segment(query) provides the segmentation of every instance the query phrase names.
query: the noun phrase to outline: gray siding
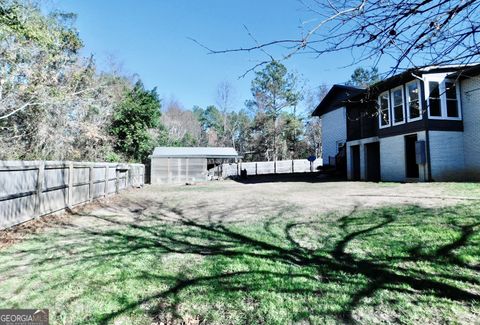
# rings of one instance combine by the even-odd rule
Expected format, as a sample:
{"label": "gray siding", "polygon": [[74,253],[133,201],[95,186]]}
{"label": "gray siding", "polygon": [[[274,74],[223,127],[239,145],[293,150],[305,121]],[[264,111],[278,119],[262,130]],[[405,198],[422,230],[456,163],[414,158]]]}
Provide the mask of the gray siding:
{"label": "gray siding", "polygon": [[346,109],[342,107],[325,114],[321,118],[322,127],[322,159],[324,164],[328,164],[330,156],[334,157],[337,153],[337,142],[346,142],[347,135],[346,124]]}
{"label": "gray siding", "polygon": [[432,171],[432,179],[435,181],[447,181],[460,180],[464,179],[465,170],[464,149],[464,138],[462,132],[429,131],[430,141],[430,152]]}
{"label": "gray siding", "polygon": [[480,90],[480,78],[470,78],[461,82],[461,95],[464,126],[464,149],[465,171],[465,178],[468,180],[475,180],[480,181]]}
{"label": "gray siding", "polygon": [[192,182],[205,181],[207,174],[207,159],[203,158],[157,158],[153,157],[151,161],[151,184],[177,183]]}

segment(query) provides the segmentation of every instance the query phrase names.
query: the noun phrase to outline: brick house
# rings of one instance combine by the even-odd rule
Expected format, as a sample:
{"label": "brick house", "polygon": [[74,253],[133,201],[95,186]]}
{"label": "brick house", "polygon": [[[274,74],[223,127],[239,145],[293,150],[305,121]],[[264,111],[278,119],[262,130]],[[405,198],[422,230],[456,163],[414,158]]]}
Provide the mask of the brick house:
{"label": "brick house", "polygon": [[408,70],[364,89],[334,84],[312,115],[321,117],[322,123],[323,162],[332,165],[339,165],[341,160],[345,159],[347,178],[351,180],[388,181],[433,181],[480,180],[480,65],[466,66],[433,66]]}

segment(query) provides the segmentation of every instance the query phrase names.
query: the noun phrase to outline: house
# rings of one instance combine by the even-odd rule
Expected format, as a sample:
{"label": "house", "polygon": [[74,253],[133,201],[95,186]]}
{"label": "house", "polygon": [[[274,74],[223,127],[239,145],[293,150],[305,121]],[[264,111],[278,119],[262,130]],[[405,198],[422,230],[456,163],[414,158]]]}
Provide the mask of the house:
{"label": "house", "polygon": [[220,147],[156,147],[150,157],[150,184],[174,183],[197,182],[208,180],[208,161],[212,162],[212,166],[221,166],[224,161],[241,158],[234,148]]}
{"label": "house", "polygon": [[451,66],[432,66],[408,70],[364,89],[338,85],[333,86],[312,114],[322,119],[323,160],[334,166],[344,157],[348,180],[391,181],[433,181],[480,180],[480,65],[464,66]]}

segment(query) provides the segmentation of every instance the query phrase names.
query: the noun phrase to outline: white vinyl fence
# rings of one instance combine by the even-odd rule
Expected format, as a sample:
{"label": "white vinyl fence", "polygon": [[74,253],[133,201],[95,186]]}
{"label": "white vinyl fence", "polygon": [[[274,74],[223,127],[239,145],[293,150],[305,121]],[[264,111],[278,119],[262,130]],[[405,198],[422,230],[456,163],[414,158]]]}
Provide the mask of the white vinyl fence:
{"label": "white vinyl fence", "polygon": [[222,165],[223,177],[239,176],[242,169],[246,169],[248,175],[258,175],[275,174],[298,173],[303,173],[310,172],[312,167],[312,171],[317,171],[317,167],[322,165],[322,160],[318,159],[313,162],[311,168],[310,162],[305,159],[299,159],[295,160],[285,160],[279,161],[257,162],[247,162],[224,164]]}
{"label": "white vinyl fence", "polygon": [[0,229],[12,226],[40,216],[75,206],[86,202],[90,202],[94,199],[117,193],[130,187],[140,187],[144,185],[145,166],[141,164],[98,163],[86,162],[51,161],[0,161]]}

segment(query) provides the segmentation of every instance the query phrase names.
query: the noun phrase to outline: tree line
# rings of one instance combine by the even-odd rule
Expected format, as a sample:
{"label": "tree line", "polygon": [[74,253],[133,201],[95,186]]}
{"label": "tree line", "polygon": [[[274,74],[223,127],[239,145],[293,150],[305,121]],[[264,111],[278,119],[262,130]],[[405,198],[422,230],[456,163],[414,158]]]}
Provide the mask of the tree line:
{"label": "tree line", "polygon": [[[46,14],[33,2],[26,0],[3,0],[0,5],[0,160],[31,160],[146,161],[155,146],[232,146],[249,161],[306,158],[310,155],[321,155],[321,126],[318,118],[313,118],[309,115],[327,92],[326,85],[306,91],[303,82],[280,62],[272,61],[256,72],[251,83],[252,98],[246,101],[244,107],[235,107],[233,96],[234,89],[228,81],[218,84],[216,102],[206,107],[195,106],[186,110],[178,100],[160,100],[156,89],[146,89],[140,78],[125,76],[113,63],[109,72],[100,71],[93,57],[82,57],[80,53],[83,43],[75,26],[75,14],[55,11]],[[356,69],[350,82],[359,86],[378,77],[376,70]],[[308,109],[298,111],[301,102]]]}

